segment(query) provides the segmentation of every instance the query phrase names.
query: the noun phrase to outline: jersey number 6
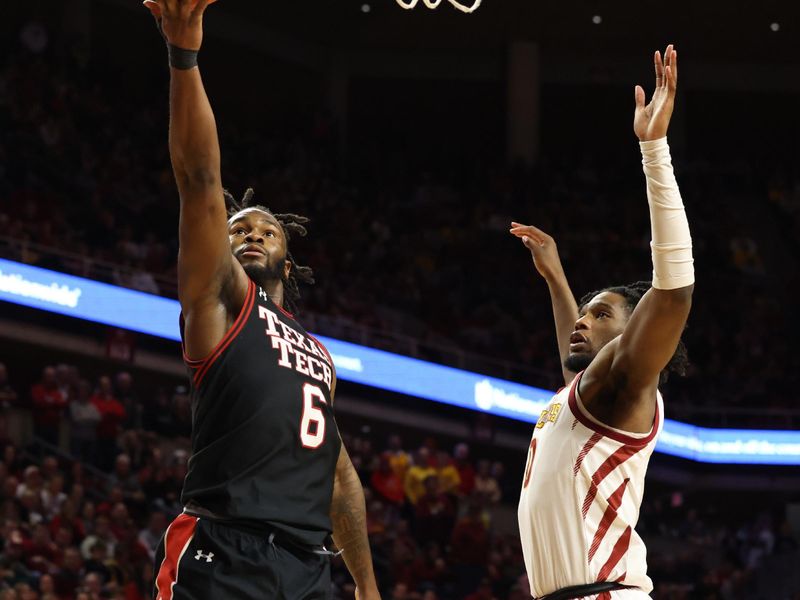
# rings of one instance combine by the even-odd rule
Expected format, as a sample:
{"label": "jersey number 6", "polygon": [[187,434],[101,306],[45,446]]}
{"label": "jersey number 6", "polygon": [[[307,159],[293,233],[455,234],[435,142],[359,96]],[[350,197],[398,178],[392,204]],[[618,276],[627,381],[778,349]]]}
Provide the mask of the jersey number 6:
{"label": "jersey number 6", "polygon": [[316,449],[323,443],[325,436],[326,423],[324,414],[322,410],[314,405],[314,398],[323,403],[327,403],[320,388],[310,383],[305,383],[303,387],[303,411],[300,426],[300,437],[303,447],[310,449]]}

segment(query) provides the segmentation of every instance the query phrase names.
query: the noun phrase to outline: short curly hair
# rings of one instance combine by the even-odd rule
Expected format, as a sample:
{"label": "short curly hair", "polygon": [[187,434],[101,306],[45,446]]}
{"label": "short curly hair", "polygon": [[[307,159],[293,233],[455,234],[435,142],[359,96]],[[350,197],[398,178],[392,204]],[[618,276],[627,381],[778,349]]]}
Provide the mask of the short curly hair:
{"label": "short curly hair", "polygon": [[[626,299],[628,309],[632,312],[646,292],[652,287],[652,281],[638,281],[627,285],[613,286],[585,294],[578,303],[581,309],[600,293],[607,292],[618,294]],[[671,372],[681,376],[685,376],[689,365],[689,361],[687,349],[682,339],[680,339],[673,355],[668,363],[659,376],[659,386],[667,381]]]}
{"label": "short curly hair", "polygon": [[310,221],[307,217],[291,213],[276,214],[266,207],[261,205],[253,204],[254,188],[248,188],[241,201],[236,201],[232,194],[227,190],[223,190],[229,217],[232,217],[243,210],[250,208],[261,210],[275,217],[282,229],[287,243],[287,253],[286,258],[291,264],[288,276],[283,279],[284,287],[284,303],[287,310],[293,313],[297,312],[297,303],[301,297],[299,283],[310,285],[314,283],[313,271],[310,267],[299,265],[295,260],[288,248],[292,233],[304,237],[308,234],[305,225]]}

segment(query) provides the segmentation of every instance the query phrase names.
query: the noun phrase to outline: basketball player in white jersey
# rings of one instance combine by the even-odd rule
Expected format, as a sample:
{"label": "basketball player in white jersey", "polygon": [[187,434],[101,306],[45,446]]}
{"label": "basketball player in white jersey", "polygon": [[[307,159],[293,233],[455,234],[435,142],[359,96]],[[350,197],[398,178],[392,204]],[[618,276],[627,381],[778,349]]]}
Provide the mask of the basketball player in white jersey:
{"label": "basketball player in white jersey", "polygon": [[533,598],[563,600],[582,598],[602,600],[645,600],[653,586],[647,574],[645,545],[634,530],[639,514],[647,465],[663,423],[663,403],[657,387],[669,371],[683,371],[686,357],[680,340],[690,310],[694,279],[691,237],[681,197],[673,173],[666,135],[673,107],[677,80],[677,54],[670,44],[663,57],[655,52],[656,90],[647,106],[643,89],[636,85],[634,130],[640,141],[651,221],[653,274],[652,282],[610,288],[590,294],[577,305],[567,282],[553,239],[535,227],[513,223],[511,230],[531,252],[536,268],[549,285],[566,387],[556,394],[537,422],[531,441],[518,512],[522,545]]}

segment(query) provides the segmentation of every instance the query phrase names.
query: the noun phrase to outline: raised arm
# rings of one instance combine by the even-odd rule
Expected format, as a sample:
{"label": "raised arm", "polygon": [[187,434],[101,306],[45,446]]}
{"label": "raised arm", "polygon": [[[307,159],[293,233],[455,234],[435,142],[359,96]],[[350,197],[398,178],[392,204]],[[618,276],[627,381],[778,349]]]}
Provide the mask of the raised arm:
{"label": "raised arm", "polygon": [[[645,429],[651,425],[659,376],[675,352],[690,311],[694,280],[692,244],[687,218],[672,167],[666,135],[673,108],[677,82],[677,55],[671,45],[667,47],[663,61],[659,52],[655,52],[656,88],[651,102],[645,106],[644,90],[637,85],[635,92],[636,105],[633,129],[640,141],[651,221],[653,273],[652,288],[646,292],[634,310],[621,336],[602,350],[608,360],[594,360],[586,372],[587,383],[597,380],[595,371],[608,367],[607,378],[617,398],[639,415],[637,428]],[[584,394],[584,383],[582,379],[580,392]]]}
{"label": "raised arm", "polygon": [[342,550],[342,555],[346,565],[357,586],[356,596],[357,600],[379,600],[379,594],[374,574],[371,553],[367,533],[366,509],[363,489],[357,473],[343,444],[342,444],[336,468],[333,496],[331,507],[331,518],[333,526],[333,538],[336,546]]}
{"label": "raised arm", "polygon": [[510,232],[521,239],[522,243],[530,250],[535,268],[547,283],[551,298],[557,342],[563,375],[566,385],[577,375],[565,367],[564,363],[569,353],[569,338],[575,327],[575,323],[578,318],[578,307],[564,272],[555,241],[552,237],[536,227],[512,222]]}
{"label": "raised arm", "polygon": [[170,112],[169,145],[172,164],[180,196],[180,209],[178,271],[179,297],[186,324],[185,338],[187,352],[191,358],[203,358],[224,335],[228,325],[227,315],[236,313],[243,302],[247,287],[246,275],[232,255],[227,230],[227,216],[221,183],[219,143],[214,115],[203,86],[195,54],[200,49],[203,35],[202,20],[205,9],[212,0],[147,0],[143,2],[158,20],[170,49]]}

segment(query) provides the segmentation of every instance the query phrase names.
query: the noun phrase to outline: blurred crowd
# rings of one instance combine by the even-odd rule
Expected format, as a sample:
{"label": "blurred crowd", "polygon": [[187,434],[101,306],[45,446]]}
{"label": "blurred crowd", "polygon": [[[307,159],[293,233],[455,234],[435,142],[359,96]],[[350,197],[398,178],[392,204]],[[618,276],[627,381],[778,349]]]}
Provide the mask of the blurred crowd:
{"label": "blurred crowd", "polygon": [[[304,292],[303,308],[309,328],[334,336],[353,338],[354,326],[371,330],[384,340],[400,335],[428,349],[430,359],[449,361],[452,354],[429,349],[465,350],[531,367],[515,377],[530,384],[557,386],[558,367],[546,289],[534,273],[526,251],[506,233],[510,219],[534,222],[556,238],[575,293],[650,276],[648,215],[644,201],[644,185],[635,153],[620,159],[600,148],[585,150],[571,161],[543,158],[536,168],[472,162],[418,165],[386,139],[374,139],[340,156],[333,121],[320,111],[292,132],[258,132],[248,127],[247,115],[227,120],[221,130],[224,181],[239,196],[248,185],[256,189],[256,200],[273,208],[311,216],[310,238],[296,242],[295,257],[316,269],[318,284]],[[72,47],[24,29],[0,64],[0,224],[6,258],[108,281],[155,294],[174,294],[178,205],[166,145],[167,89],[154,103],[152,82],[144,74],[138,88]],[[687,378],[666,385],[674,416],[705,424],[730,407],[759,407],[760,414],[746,416],[750,426],[784,427],[791,422],[780,410],[794,407],[791,398],[773,391],[796,385],[800,369],[784,307],[798,271],[794,266],[800,230],[800,174],[775,163],[769,171],[756,165],[684,158],[676,153],[677,170],[693,231],[698,284],[686,339],[693,366]],[[60,257],[46,252],[42,247],[59,249]],[[156,67],[150,77],[164,75]]]}
{"label": "blurred crowd", "polygon": [[[151,589],[154,551],[167,524],[182,510],[179,499],[188,457],[190,425],[185,387],[170,389],[138,384],[126,370],[88,381],[74,365],[44,366],[40,378],[22,385],[0,365],[0,600],[145,600]],[[509,473],[494,456],[473,456],[468,441],[444,449],[433,437],[410,449],[399,435],[375,436],[368,431],[343,431],[342,435],[365,489],[369,531],[376,572],[385,598],[395,600],[522,600],[530,597],[515,523],[520,473]],[[648,544],[650,567],[659,600],[736,600],[757,598],[765,564],[783,556],[797,560],[798,540],[792,532],[784,505],[765,503],[732,516],[716,498],[686,497],[678,492],[650,491],[645,499],[639,529]],[[354,589],[341,560],[335,560],[333,575],[336,600],[353,600]],[[776,581],[786,573],[769,572]],[[25,422],[33,428],[26,435]]]}
{"label": "blurred crowd", "polygon": [[[3,450],[0,466],[0,503],[2,530],[0,553],[0,599],[89,599],[106,598],[136,600],[149,597],[154,550],[167,524],[183,509],[178,501],[188,458],[190,428],[186,388],[142,390],[125,370],[89,383],[74,365],[45,366],[39,379],[21,389],[0,363],[0,440]],[[379,580],[395,597],[416,597],[428,591],[427,598],[464,598],[486,585],[504,598],[522,586],[520,545],[514,534],[494,534],[493,512],[505,497],[514,500],[502,463],[472,457],[467,443],[458,444],[452,454],[438,447],[432,439],[410,454],[398,436],[390,436],[385,448],[375,448],[371,439],[342,432],[354,464],[365,486],[369,528]],[[336,598],[352,599],[354,593],[340,559],[335,566]],[[24,442],[26,421],[33,430]]]}

